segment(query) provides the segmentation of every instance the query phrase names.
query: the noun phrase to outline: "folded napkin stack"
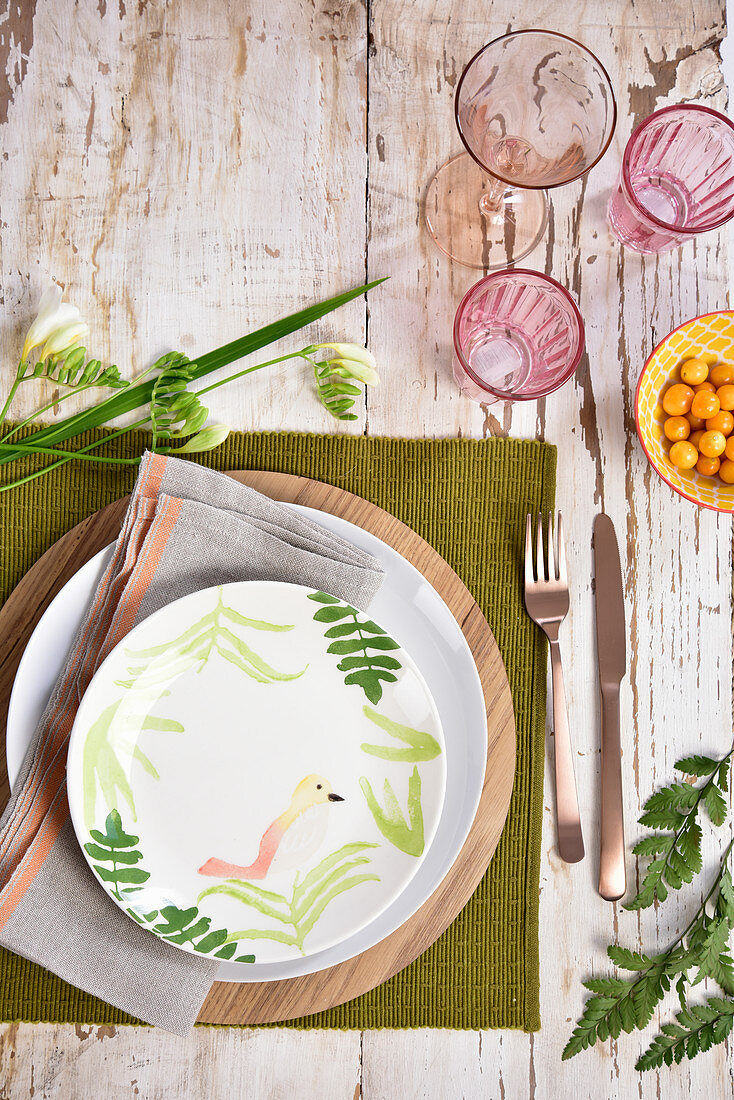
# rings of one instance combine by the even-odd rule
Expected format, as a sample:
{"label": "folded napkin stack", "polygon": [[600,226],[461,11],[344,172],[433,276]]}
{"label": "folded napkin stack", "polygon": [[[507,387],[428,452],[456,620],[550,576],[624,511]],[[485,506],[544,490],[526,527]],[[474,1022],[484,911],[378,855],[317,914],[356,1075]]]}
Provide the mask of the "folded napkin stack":
{"label": "folded napkin stack", "polygon": [[0,821],[0,944],[42,965],[78,987],[142,1019],[182,1035],[193,1025],[219,964],[168,945],[134,923],[103,890],[90,871],[77,842],[69,816],[65,777],[68,741],[81,698],[100,663],[134,625],[173,600],[217,584],[247,580],[286,581],[324,590],[365,609],[380,587],[382,572],[377,560],[295,512],[222,475],[181,460],[146,453],[116,545],[30,747],[11,799]]}

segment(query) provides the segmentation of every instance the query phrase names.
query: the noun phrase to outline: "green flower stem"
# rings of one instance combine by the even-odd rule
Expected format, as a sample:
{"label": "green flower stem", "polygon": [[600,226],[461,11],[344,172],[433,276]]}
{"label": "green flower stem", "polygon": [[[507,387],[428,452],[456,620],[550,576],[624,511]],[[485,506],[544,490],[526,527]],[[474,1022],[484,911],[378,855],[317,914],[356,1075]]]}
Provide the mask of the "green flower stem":
{"label": "green flower stem", "polygon": [[315,346],[312,345],[297,352],[289,353],[280,357],[258,364],[229,376],[200,390],[195,391],[197,398],[216,389],[228,383],[272,365],[287,361],[291,359],[300,357],[306,359],[310,362],[308,355],[315,350]]}
{"label": "green flower stem", "polygon": [[21,449],[26,451],[29,456],[39,454],[68,459],[69,457],[89,461],[113,464],[139,464],[141,458],[125,459],[86,454],[80,451],[72,453],[59,449],[35,446],[31,447],[24,447],[22,443],[10,445],[0,440],[0,453],[12,447],[13,450]]}
{"label": "green flower stem", "polygon": [[7,398],[0,412],[0,426],[5,420],[8,412],[15,395],[23,378],[23,373],[27,364],[25,361],[21,360],[17,369],[16,377],[12,385]]}
{"label": "green flower stem", "polygon": [[[147,416],[126,427],[119,429],[100,440],[96,441],[77,451],[63,453],[68,456],[42,469],[8,484],[0,486],[0,492],[5,492],[42,476],[72,460],[82,457],[88,452],[106,444],[114,439],[148,423],[150,418]],[[15,446],[11,449],[17,457],[26,457],[18,453],[28,441],[24,440],[22,445]],[[26,448],[27,453],[31,454],[39,448],[35,445]],[[0,465],[5,461],[0,455]]]}
{"label": "green flower stem", "polygon": [[[73,388],[68,392],[57,397],[38,410],[36,410],[24,420],[18,424],[9,432],[0,438],[0,444],[4,444],[25,426],[35,420],[45,412],[64,401],[72,397],[82,393],[95,386],[91,383],[75,389]],[[40,448],[36,448],[41,454]],[[2,419],[0,419],[0,424],[2,424]]]}

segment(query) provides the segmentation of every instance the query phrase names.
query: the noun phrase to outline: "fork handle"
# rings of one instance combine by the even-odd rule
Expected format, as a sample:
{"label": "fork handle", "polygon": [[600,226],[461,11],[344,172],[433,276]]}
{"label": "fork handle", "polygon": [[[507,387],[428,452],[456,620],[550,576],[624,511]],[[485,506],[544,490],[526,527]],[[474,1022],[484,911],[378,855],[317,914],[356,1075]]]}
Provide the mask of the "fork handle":
{"label": "fork handle", "polygon": [[602,693],[601,706],[601,836],[599,882],[599,893],[606,901],[617,901],[626,893],[626,880],[622,789],[619,688],[605,687]]}
{"label": "fork handle", "polygon": [[550,647],[553,695],[554,755],[558,851],[564,862],[575,863],[583,859],[585,852],[581,826],[573,762],[560,649],[558,641],[551,640]]}

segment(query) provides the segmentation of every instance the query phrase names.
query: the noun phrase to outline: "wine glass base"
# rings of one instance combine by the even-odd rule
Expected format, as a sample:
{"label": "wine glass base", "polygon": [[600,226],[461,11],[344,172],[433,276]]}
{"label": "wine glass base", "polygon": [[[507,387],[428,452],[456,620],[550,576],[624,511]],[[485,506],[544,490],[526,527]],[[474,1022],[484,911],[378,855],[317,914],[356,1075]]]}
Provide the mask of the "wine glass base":
{"label": "wine glass base", "polygon": [[500,270],[516,264],[530,253],[544,236],[548,215],[548,200],[545,191],[521,188],[503,183],[482,169],[467,152],[449,159],[437,172],[430,183],[426,195],[424,213],[426,225],[437,246],[453,260],[466,266],[486,271]]}

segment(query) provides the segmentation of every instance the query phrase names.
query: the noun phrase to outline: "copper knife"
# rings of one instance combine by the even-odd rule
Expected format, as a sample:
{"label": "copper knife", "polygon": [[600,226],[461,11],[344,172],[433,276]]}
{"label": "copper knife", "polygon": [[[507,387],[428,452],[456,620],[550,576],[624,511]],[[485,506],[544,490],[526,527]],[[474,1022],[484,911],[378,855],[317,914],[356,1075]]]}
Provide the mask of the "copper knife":
{"label": "copper knife", "polygon": [[624,599],[618,546],[613,523],[609,516],[602,513],[595,517],[593,536],[597,654],[601,702],[601,812],[599,894],[606,900],[615,901],[621,898],[626,890],[620,726],[620,684],[626,672],[626,653]]}

